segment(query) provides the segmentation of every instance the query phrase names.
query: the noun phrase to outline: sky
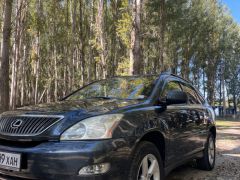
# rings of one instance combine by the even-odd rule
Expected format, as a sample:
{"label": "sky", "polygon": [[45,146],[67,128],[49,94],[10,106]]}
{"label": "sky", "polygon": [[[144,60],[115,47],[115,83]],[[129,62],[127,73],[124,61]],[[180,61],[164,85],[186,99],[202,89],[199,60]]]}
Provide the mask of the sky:
{"label": "sky", "polygon": [[231,13],[236,22],[238,22],[240,25],[240,0],[222,0],[223,3],[227,5],[227,6],[230,10]]}

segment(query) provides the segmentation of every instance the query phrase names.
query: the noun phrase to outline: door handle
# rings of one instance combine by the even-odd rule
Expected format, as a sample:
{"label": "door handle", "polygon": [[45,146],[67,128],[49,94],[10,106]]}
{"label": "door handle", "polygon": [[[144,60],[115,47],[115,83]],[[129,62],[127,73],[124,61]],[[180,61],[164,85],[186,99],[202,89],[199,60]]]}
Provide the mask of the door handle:
{"label": "door handle", "polygon": [[190,119],[190,120],[185,121],[188,123],[193,122],[194,121]]}

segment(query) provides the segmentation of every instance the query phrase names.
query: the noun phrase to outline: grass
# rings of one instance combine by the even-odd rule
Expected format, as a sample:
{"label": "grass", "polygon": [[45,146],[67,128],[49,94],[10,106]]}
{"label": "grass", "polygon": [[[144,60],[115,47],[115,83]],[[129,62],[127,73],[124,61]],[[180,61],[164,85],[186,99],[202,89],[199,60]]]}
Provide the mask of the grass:
{"label": "grass", "polygon": [[234,119],[236,120],[232,119],[231,120],[227,119],[229,120],[224,120],[220,119],[219,121],[217,118],[216,123],[217,126],[225,127],[229,127],[240,126],[240,120]]}
{"label": "grass", "polygon": [[230,121],[219,120],[216,120],[216,125],[219,126],[229,127],[233,125],[232,124]]}

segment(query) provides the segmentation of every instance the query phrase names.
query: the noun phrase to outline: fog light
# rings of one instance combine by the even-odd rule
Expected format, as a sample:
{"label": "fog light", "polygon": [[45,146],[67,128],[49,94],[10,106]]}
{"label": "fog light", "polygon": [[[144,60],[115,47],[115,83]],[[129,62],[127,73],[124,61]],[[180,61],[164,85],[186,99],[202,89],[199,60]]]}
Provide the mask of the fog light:
{"label": "fog light", "polygon": [[110,168],[110,164],[108,163],[104,163],[100,164],[97,164],[84,167],[79,171],[79,175],[87,175],[98,174],[102,174],[107,172]]}

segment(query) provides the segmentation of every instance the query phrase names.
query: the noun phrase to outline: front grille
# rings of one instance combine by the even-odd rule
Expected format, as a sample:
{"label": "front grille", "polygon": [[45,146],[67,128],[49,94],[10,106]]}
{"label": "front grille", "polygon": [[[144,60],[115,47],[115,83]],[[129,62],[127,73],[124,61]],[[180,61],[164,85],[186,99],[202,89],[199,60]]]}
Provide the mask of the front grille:
{"label": "front grille", "polygon": [[25,116],[21,116],[1,117],[0,120],[0,134],[4,135],[19,136],[34,136],[38,135],[42,133],[48,129],[64,117],[58,116],[54,116],[34,115],[23,115]]}

